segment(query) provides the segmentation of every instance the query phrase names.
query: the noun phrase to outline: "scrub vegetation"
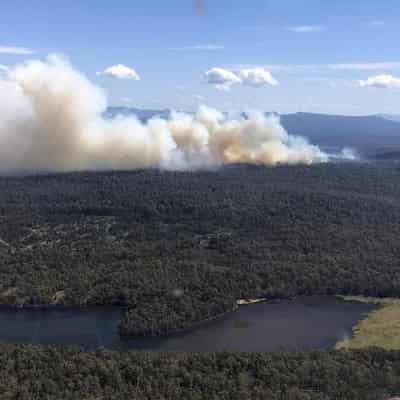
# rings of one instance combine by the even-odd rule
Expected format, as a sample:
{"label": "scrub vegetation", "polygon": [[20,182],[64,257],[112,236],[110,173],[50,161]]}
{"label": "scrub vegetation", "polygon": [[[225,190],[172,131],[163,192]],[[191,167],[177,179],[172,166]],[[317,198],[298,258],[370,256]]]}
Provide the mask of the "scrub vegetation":
{"label": "scrub vegetation", "polygon": [[373,298],[357,296],[345,296],[344,299],[351,301],[360,301],[379,305],[379,307],[367,315],[365,319],[361,320],[355,328],[353,337],[338,343],[336,348],[355,349],[365,348],[373,346],[378,346],[387,349],[395,349],[400,350],[400,299],[380,298]]}

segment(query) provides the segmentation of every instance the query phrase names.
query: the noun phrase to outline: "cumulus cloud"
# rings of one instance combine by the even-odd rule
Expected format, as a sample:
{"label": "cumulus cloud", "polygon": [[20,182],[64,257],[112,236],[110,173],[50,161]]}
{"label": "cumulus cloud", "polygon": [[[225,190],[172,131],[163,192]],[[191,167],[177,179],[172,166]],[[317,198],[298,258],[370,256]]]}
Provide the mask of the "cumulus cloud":
{"label": "cumulus cloud", "polygon": [[116,64],[118,65],[114,65],[107,68],[102,72],[98,73],[98,75],[103,75],[112,77],[117,79],[121,79],[140,80],[140,77],[136,71],[132,68],[126,66],[122,64]]}
{"label": "cumulus cloud", "polygon": [[207,83],[214,85],[217,89],[222,90],[229,90],[232,85],[241,83],[241,79],[233,72],[227,69],[215,67],[205,72]]}
{"label": "cumulus cloud", "polygon": [[22,55],[31,55],[35,53],[35,51],[29,48],[23,47],[16,47],[4,46],[0,46],[0,54]]}
{"label": "cumulus cloud", "polygon": [[271,85],[275,86],[278,85],[278,81],[274,78],[270,72],[264,68],[260,67],[255,67],[257,68],[252,68],[242,69],[239,76],[243,84],[253,86],[258,86]]}
{"label": "cumulus cloud", "polygon": [[213,68],[206,72],[207,83],[214,85],[218,89],[229,90],[232,85],[237,84],[260,87],[260,86],[273,85],[273,86],[278,85],[278,82],[266,68],[262,67],[249,67],[240,69],[236,72],[227,69],[219,68]]}
{"label": "cumulus cloud", "polygon": [[301,25],[297,26],[293,26],[288,28],[289,31],[297,33],[312,33],[321,32],[326,29],[322,26],[318,25]]}
{"label": "cumulus cloud", "polygon": [[388,74],[383,74],[379,75],[373,76],[365,80],[360,80],[357,82],[360,87],[364,87],[387,88],[400,88],[400,78],[398,78]]}
{"label": "cumulus cloud", "polygon": [[44,61],[33,60],[10,69],[8,77],[0,88],[0,173],[91,170],[106,169],[131,169],[151,167],[174,169],[189,169],[213,167],[233,163],[249,163],[267,165],[304,163],[308,164],[328,161],[329,156],[304,138],[287,134],[276,116],[267,117],[262,113],[254,113],[245,117],[230,118],[218,111],[204,106],[200,107],[195,115],[172,113],[169,119],[154,118],[143,124],[136,118],[122,115],[112,119],[103,118],[107,106],[106,95],[97,87],[65,61],[53,56]]}

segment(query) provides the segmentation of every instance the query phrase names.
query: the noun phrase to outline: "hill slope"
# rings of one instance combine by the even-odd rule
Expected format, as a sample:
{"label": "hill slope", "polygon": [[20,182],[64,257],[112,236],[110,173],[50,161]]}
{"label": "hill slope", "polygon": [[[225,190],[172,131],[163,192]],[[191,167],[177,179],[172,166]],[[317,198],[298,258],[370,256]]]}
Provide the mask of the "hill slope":
{"label": "hill slope", "polygon": [[275,298],[309,294],[362,294],[370,296],[400,296],[399,238],[400,234],[400,171],[396,164],[328,164],[324,165],[268,168],[245,166],[233,166],[210,172],[170,172],[148,171],[67,174],[17,178],[0,178],[0,302],[10,304],[42,304],[57,303],[73,305],[121,304],[129,306],[122,323],[122,333],[132,335],[162,334],[186,328],[199,321],[231,310],[238,298]]}
{"label": "hill slope", "polygon": [[360,152],[368,155],[383,151],[386,149],[400,149],[400,123],[387,120],[378,116],[342,116],[318,114],[301,113],[281,115],[281,123],[290,133],[301,135],[308,137],[310,141],[323,147],[331,147],[336,148],[347,147],[351,147],[356,149]]}

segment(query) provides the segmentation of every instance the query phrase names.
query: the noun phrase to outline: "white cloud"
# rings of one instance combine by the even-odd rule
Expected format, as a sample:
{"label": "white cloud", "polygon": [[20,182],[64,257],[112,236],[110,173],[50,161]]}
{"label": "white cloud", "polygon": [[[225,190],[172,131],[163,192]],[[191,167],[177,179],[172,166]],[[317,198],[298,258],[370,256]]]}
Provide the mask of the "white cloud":
{"label": "white cloud", "polygon": [[301,25],[297,26],[293,26],[288,28],[291,32],[300,33],[310,33],[321,32],[325,29],[323,26],[317,25]]}
{"label": "white cloud", "polygon": [[218,89],[227,91],[235,84],[240,84],[248,86],[255,86],[257,87],[269,85],[278,85],[278,82],[266,68],[262,67],[249,67],[247,68],[242,68],[235,72],[231,70],[223,68],[212,68],[205,73],[207,83],[214,85]]}
{"label": "white cloud", "polygon": [[4,54],[21,55],[30,55],[35,53],[35,51],[29,48],[21,47],[14,47],[4,46],[0,46],[0,54]]}
{"label": "white cloud", "polygon": [[0,71],[4,72],[8,72],[9,68],[7,66],[0,64]]}
{"label": "white cloud", "polygon": [[232,85],[241,83],[241,79],[233,72],[229,70],[222,68],[215,67],[210,69],[211,70],[206,71],[205,76],[208,83],[214,85],[217,89],[222,90],[228,91]]}
{"label": "white cloud", "polygon": [[204,96],[200,95],[194,95],[194,98],[198,100],[199,101],[205,101],[206,99]]}
{"label": "white cloud", "polygon": [[257,67],[253,68],[241,69],[239,76],[243,84],[253,86],[258,86],[271,85],[275,86],[278,85],[278,82],[272,75],[269,71],[262,67]]}
{"label": "white cloud", "polygon": [[196,45],[190,46],[176,47],[170,48],[170,50],[177,51],[216,51],[223,50],[224,46],[213,44],[206,44],[204,45]]}
{"label": "white cloud", "polygon": [[357,82],[360,87],[364,87],[387,88],[400,88],[400,78],[395,77],[391,75],[384,74],[370,77],[366,80],[360,80]]}
{"label": "white cloud", "polygon": [[118,79],[124,79],[139,80],[141,79],[137,72],[134,69],[121,64],[117,64],[119,65],[114,65],[107,68],[102,72],[98,72],[97,75],[103,75],[112,77]]}

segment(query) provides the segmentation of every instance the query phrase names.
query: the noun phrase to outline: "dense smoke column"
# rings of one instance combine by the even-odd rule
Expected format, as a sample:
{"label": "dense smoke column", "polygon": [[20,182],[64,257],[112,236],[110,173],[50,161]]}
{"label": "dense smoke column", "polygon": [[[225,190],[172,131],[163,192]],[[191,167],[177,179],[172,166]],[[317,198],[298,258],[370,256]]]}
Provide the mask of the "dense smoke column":
{"label": "dense smoke column", "polygon": [[102,169],[133,169],[151,167],[171,169],[198,169],[233,163],[247,163],[267,165],[304,163],[309,164],[327,161],[329,157],[316,146],[310,144],[305,138],[289,135],[280,124],[276,116],[267,117],[261,113],[255,113],[246,118],[231,120],[218,111],[202,106],[194,116],[181,113],[172,113],[168,120],[152,119],[146,123],[141,123],[134,117],[119,116],[111,120],[102,117],[107,107],[106,97],[102,90],[94,85],[67,62],[52,55],[45,61],[33,60],[9,70],[7,78],[0,82],[0,173],[91,170]]}

